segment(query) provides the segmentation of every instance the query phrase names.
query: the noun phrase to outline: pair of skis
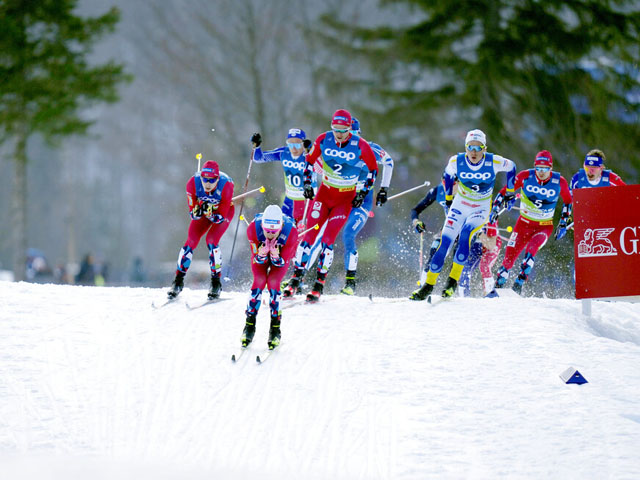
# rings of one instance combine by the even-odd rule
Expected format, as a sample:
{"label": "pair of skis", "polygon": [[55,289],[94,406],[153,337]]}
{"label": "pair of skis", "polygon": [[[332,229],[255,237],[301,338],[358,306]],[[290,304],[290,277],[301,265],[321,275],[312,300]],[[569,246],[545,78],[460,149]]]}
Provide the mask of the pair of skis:
{"label": "pair of skis", "polygon": [[[412,301],[408,298],[397,298],[383,299],[379,301],[373,297],[373,294],[369,294],[368,299],[373,303],[402,303]],[[441,297],[430,295],[427,298],[427,302],[430,306],[434,307],[443,302],[444,301],[448,301],[452,299],[450,298]]]}
{"label": "pair of skis", "polygon": [[[195,310],[221,301],[230,300],[227,298],[217,298],[213,299],[208,299],[198,304],[192,306],[187,302],[185,302],[185,305],[188,310]],[[175,298],[167,299],[165,302],[158,305],[157,306],[153,300],[151,306],[155,311],[162,308],[177,301],[177,297]]]}
{"label": "pair of skis", "polygon": [[[264,354],[256,356],[256,361],[258,364],[262,364],[266,362],[271,356],[275,351],[277,349],[271,349],[266,351]],[[244,354],[249,350],[249,346],[245,347],[241,347],[240,353],[237,355],[232,353],[231,360],[234,363],[238,363]]]}

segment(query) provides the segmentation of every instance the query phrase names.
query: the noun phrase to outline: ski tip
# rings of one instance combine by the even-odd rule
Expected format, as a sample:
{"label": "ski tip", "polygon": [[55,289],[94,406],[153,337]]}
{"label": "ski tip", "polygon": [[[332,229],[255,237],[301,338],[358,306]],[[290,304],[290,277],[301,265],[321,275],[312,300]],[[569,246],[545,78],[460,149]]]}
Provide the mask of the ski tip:
{"label": "ski tip", "polygon": [[368,299],[373,302],[373,296],[371,292],[368,296]]}
{"label": "ski tip", "polygon": [[427,302],[430,304],[432,304],[432,297],[430,294],[427,299]]}
{"label": "ski tip", "polygon": [[231,361],[235,363],[236,362],[236,358],[235,354],[232,354],[231,359]]}
{"label": "ski tip", "polygon": [[256,356],[256,361],[258,364],[262,363],[261,359],[259,355]]}

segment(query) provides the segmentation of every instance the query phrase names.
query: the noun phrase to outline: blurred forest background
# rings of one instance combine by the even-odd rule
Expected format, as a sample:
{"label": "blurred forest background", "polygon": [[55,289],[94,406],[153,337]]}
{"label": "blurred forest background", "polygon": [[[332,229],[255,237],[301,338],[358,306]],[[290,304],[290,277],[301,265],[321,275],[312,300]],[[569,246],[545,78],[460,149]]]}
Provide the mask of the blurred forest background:
{"label": "blurred forest background", "polygon": [[[519,170],[531,167],[537,150],[551,150],[555,168],[569,181],[591,148],[600,148],[607,156],[606,164],[628,183],[638,183],[640,175],[640,3],[636,1],[471,1],[449,2],[402,1],[220,0],[166,0],[160,3],[123,0],[0,0],[0,270],[13,271],[17,280],[73,282],[83,258],[91,254],[101,284],[162,286],[170,283],[189,222],[184,185],[197,168],[196,153],[215,160],[235,180],[236,194],[242,191],[249,166],[251,133],[261,131],[266,149],[283,145],[289,127],[303,128],[312,139],[329,128],[330,115],[338,108],[347,108],[360,120],[364,137],[383,146],[396,161],[390,195],[427,181],[436,186],[449,156],[463,149],[465,131],[479,127],[487,133],[489,150],[515,160]],[[410,227],[409,210],[427,193],[426,187],[379,207],[359,236],[361,294],[373,291],[409,294],[418,278],[419,237]],[[551,240],[539,254],[534,275],[523,293],[572,296],[573,237],[571,233],[561,241]],[[244,203],[248,219],[271,203],[280,203],[284,190],[280,164],[253,165],[249,188],[265,185],[267,193]],[[237,217],[221,242],[229,288],[245,288],[250,283],[245,229],[240,225],[233,261],[229,262]],[[186,283],[193,286],[208,281],[207,251],[201,243]],[[60,85],[55,79],[75,75],[66,62],[81,61],[81,43],[87,41],[86,66],[101,70]],[[343,283],[342,243],[339,239],[327,293],[336,293]],[[440,229],[445,215],[436,203],[421,214],[431,235]],[[73,16],[72,27],[59,28],[63,11]],[[516,212],[501,216],[501,226],[514,225]],[[65,42],[73,54],[57,59]]]}

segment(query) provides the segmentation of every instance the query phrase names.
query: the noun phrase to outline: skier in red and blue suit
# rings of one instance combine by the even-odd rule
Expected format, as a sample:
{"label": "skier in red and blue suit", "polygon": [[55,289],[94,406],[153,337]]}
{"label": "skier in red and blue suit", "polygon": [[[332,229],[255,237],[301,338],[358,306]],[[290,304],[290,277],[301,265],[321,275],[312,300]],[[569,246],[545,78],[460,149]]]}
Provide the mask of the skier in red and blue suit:
{"label": "skier in red and blue suit", "polygon": [[242,346],[246,348],[251,342],[255,333],[256,316],[261,305],[262,293],[266,285],[270,295],[270,305],[271,320],[268,345],[271,350],[279,344],[281,313],[280,303],[281,297],[281,283],[286,273],[288,264],[293,257],[298,243],[298,233],[293,219],[283,213],[278,205],[269,205],[262,214],[256,215],[253,221],[247,226],[247,236],[251,251],[251,269],[253,276],[253,283],[251,287],[251,292],[246,311],[246,322],[242,338]]}
{"label": "skier in red and blue suit", "polygon": [[586,154],[585,158],[583,168],[576,173],[572,178],[570,185],[571,190],[578,188],[592,188],[597,187],[620,186],[627,184],[614,172],[605,168],[604,163],[606,159],[604,154],[601,150],[593,149]]}
{"label": "skier in red and blue suit", "polygon": [[[306,159],[305,148],[311,148],[311,141],[307,139],[304,130],[297,128],[290,128],[287,135],[286,146],[282,146],[272,150],[262,151],[261,147],[262,139],[260,133],[254,133],[251,139],[254,148],[252,154],[252,160],[256,163],[281,162],[284,172],[285,196],[282,208],[283,213],[291,217],[299,224],[304,214],[305,198],[303,192],[303,173],[306,166]],[[317,189],[316,173],[312,177],[312,186]]]}
{"label": "skier in red and blue suit", "polygon": [[[333,248],[336,237],[346,222],[352,209],[360,207],[373,187],[378,171],[376,157],[368,142],[351,132],[352,116],[347,110],[339,109],[334,113],[331,123],[331,130],[320,134],[315,141],[307,157],[307,163],[304,173],[304,197],[313,200],[307,215],[308,227],[320,226],[327,222],[323,237],[317,269],[317,277],[311,292],[307,296],[307,302],[316,302],[321,296],[328,271],[333,260]],[[318,230],[312,229],[304,236],[297,250],[294,272],[284,292],[285,297],[293,296],[296,292],[310,256],[311,247],[318,234]],[[321,161],[323,165],[322,183],[319,188],[316,197],[312,184],[312,176],[315,164]],[[358,182],[362,168],[369,170],[363,185],[358,191]]]}
{"label": "skier in red and blue suit", "polygon": [[[503,288],[509,277],[509,272],[522,250],[526,248],[525,256],[520,268],[520,272],[514,283],[512,289],[520,295],[523,285],[533,268],[538,250],[544,246],[553,232],[553,218],[557,202],[561,197],[564,203],[555,239],[560,239],[565,235],[567,225],[571,216],[572,204],[572,199],[567,180],[558,172],[552,171],[553,163],[551,152],[544,150],[535,155],[534,168],[522,171],[516,177],[514,189],[521,189],[520,206],[520,214],[506,247],[504,259],[502,265],[498,270],[494,289],[486,297],[492,297],[499,296],[495,289]],[[491,220],[495,220],[502,204],[506,190],[504,187],[494,199]]]}
{"label": "skier in red and blue suit", "polygon": [[189,179],[186,185],[187,200],[191,219],[188,230],[188,238],[179,253],[175,278],[168,293],[169,300],[175,298],[183,289],[185,275],[191,264],[193,253],[202,238],[206,233],[206,240],[209,251],[209,261],[211,273],[211,281],[208,299],[219,298],[222,287],[220,279],[222,268],[222,255],[219,247],[220,239],[228,228],[234,215],[234,207],[232,201],[234,186],[232,179],[227,174],[220,172],[218,164],[210,160],[205,162],[202,169]]}

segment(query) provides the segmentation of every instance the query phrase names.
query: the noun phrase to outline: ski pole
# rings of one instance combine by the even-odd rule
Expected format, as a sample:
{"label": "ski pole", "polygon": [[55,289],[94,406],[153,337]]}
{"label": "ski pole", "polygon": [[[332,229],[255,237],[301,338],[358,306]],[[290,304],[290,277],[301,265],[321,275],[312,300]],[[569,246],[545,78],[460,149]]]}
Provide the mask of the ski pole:
{"label": "ski pole", "polygon": [[312,230],[317,230],[320,228],[319,225],[319,224],[314,225],[314,226],[307,229],[299,233],[299,237],[300,237],[308,232]]}
{"label": "ski pole", "polygon": [[244,221],[247,226],[249,226],[249,223],[243,215],[240,215],[239,218],[239,220]]}
{"label": "ski pole", "polygon": [[242,199],[255,193],[256,192],[264,193],[265,192],[265,188],[266,187],[262,186],[261,187],[254,189],[242,194],[240,194],[232,198],[232,202],[237,200]]}
{"label": "ski pole", "polygon": [[[229,266],[225,280],[230,280],[231,276],[232,261],[239,227],[240,223],[239,220],[236,225],[229,262]],[[243,194],[247,192],[253,160],[252,155],[249,161],[249,165],[247,173],[243,190]],[[244,198],[240,205],[239,215],[243,215],[242,214],[244,203]]]}
{"label": "ski pole", "polygon": [[306,221],[307,211],[310,199],[306,198],[305,201],[304,208],[303,217],[300,223],[306,227]]}
{"label": "ski pole", "polygon": [[416,186],[394,195],[387,198],[387,202],[388,201],[398,197],[402,196],[413,191],[430,185],[430,181],[425,181],[423,184]]}
{"label": "ski pole", "polygon": [[514,230],[513,229],[510,225],[506,228],[500,228],[492,227],[488,225],[487,224],[485,228],[486,228],[489,230],[505,231],[510,233]]}
{"label": "ski pole", "polygon": [[419,268],[419,275],[421,275],[423,270],[423,264],[424,244],[424,232],[420,232],[420,247]]}
{"label": "ski pole", "polygon": [[200,172],[200,162],[202,157],[202,153],[198,153],[197,155],[196,153],[196,159],[198,160],[198,164],[196,173]]}

